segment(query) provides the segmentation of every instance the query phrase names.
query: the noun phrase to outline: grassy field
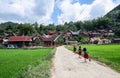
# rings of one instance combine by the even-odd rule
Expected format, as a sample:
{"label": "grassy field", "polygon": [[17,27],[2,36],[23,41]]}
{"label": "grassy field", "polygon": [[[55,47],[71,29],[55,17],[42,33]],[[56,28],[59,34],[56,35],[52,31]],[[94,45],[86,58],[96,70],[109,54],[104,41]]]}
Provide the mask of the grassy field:
{"label": "grassy field", "polygon": [[[89,53],[91,57],[92,58],[99,61],[104,63],[114,69],[118,71],[119,73],[120,71],[120,45],[118,44],[116,45],[83,45],[81,46],[82,48],[86,47],[87,48]],[[66,47],[71,50],[73,50],[73,46],[69,47],[70,46]],[[77,49],[78,51],[78,47],[77,45]]]}
{"label": "grassy field", "polygon": [[[30,71],[34,69],[36,67],[38,66],[36,65],[40,65],[41,61],[45,62],[42,64],[47,64],[47,65],[50,63],[43,61],[45,60],[49,60],[44,58],[51,58],[52,55],[50,56],[52,49],[48,48],[50,49],[38,49],[32,50],[16,49],[0,49],[0,78],[14,78],[18,77],[19,74],[19,77],[24,77],[25,74],[26,76],[25,72],[28,72],[28,70]],[[22,72],[24,72],[24,75],[23,74],[21,75]],[[45,66],[40,67],[42,68]],[[42,69],[40,70],[45,70],[43,69]],[[49,69],[49,66],[48,67]]]}

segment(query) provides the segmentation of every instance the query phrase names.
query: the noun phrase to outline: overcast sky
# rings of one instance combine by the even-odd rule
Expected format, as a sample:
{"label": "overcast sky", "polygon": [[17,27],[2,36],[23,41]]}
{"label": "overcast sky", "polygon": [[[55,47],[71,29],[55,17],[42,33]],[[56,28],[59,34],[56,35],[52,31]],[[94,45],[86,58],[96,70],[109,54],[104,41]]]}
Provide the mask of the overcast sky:
{"label": "overcast sky", "polygon": [[63,24],[65,22],[73,21],[77,21],[81,20],[82,21],[91,19],[103,16],[108,12],[118,5],[119,3],[120,5],[120,0],[0,0],[0,23],[9,21],[21,23],[31,23],[38,22],[40,24],[48,24],[52,23],[59,24]]}

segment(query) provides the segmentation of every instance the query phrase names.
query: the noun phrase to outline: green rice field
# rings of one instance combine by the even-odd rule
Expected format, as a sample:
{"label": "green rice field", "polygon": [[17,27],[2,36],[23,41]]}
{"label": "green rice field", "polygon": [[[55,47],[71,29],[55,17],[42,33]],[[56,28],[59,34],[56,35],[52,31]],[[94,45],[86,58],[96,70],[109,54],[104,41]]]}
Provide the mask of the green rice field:
{"label": "green rice field", "polygon": [[34,64],[36,61],[42,58],[44,58],[44,57],[49,55],[52,50],[53,49],[47,48],[49,49],[37,49],[31,50],[17,49],[0,49],[0,78],[17,78],[18,74],[22,72],[22,68],[23,70],[26,66]]}
{"label": "green rice field", "polygon": [[[120,45],[118,44],[113,44],[115,45],[111,44],[113,45],[81,45],[82,48],[86,47],[91,58],[95,60],[99,61],[106,64],[107,65],[112,68],[119,72],[120,72]],[[73,50],[73,46],[69,46],[67,47],[69,50]],[[77,45],[77,49],[78,51],[78,47]]]}

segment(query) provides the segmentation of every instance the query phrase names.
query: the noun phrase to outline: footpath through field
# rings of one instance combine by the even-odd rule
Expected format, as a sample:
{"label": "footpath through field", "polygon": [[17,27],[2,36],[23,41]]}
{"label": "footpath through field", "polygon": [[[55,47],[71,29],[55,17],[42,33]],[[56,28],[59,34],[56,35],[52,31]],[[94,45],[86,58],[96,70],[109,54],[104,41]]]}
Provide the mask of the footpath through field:
{"label": "footpath through field", "polygon": [[92,60],[91,62],[84,63],[84,59],[82,58],[83,59],[79,59],[77,54],[75,54],[68,50],[63,46],[59,46],[61,47],[58,47],[54,58],[53,61],[52,75],[51,75],[52,77],[50,78],[120,78],[120,73],[118,73],[106,66],[101,65],[97,63],[98,62]]}

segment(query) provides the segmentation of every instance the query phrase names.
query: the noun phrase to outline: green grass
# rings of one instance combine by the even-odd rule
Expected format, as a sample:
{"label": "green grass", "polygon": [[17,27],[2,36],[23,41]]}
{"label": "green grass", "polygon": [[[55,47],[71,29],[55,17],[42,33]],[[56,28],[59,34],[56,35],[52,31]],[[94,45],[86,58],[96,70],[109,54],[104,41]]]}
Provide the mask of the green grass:
{"label": "green grass", "polygon": [[[118,44],[116,45],[83,45],[80,47],[84,48],[85,46],[88,50],[89,54],[91,57],[92,58],[106,64],[107,65],[119,72],[120,72],[120,45]],[[72,45],[71,47],[66,47],[70,50],[74,49],[73,48]],[[77,48],[78,50],[78,45]]]}
{"label": "green grass", "polygon": [[18,77],[19,78],[50,78],[51,74],[51,71],[50,70],[52,66],[52,60],[53,56],[55,53],[56,49],[53,49],[49,54],[42,58],[38,60],[32,65],[27,66],[23,71]]}
{"label": "green grass", "polygon": [[19,74],[20,76],[20,73],[24,72],[23,70],[27,71],[27,70],[29,69],[27,69],[30,65],[32,69],[33,65],[35,66],[33,67],[37,66],[37,62],[39,59],[43,59],[51,53],[52,49],[48,48],[50,49],[39,49],[31,50],[15,49],[0,49],[0,78],[16,78]]}

